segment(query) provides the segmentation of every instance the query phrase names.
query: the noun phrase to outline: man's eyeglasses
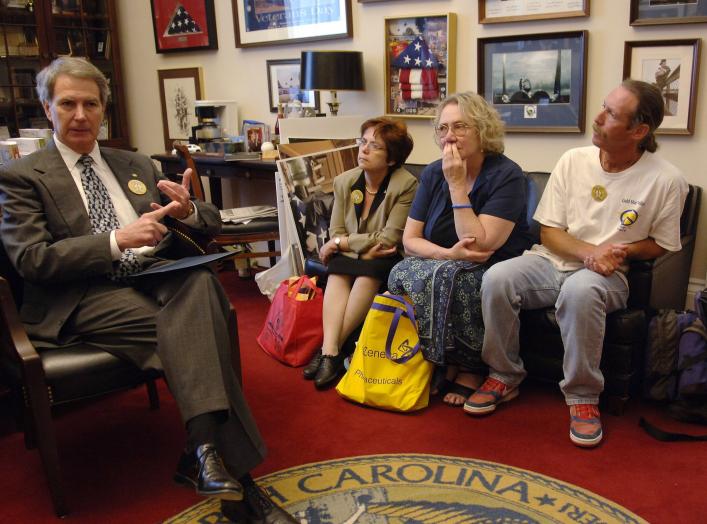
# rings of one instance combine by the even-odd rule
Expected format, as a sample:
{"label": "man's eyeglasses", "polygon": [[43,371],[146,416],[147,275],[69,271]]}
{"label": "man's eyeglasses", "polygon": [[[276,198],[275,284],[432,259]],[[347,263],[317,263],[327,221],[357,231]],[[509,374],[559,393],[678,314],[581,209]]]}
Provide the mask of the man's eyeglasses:
{"label": "man's eyeglasses", "polygon": [[356,143],[359,147],[363,147],[367,146],[370,151],[381,151],[385,149],[385,146],[382,145],[375,142],[369,141],[363,138],[356,139]]}
{"label": "man's eyeglasses", "polygon": [[448,133],[451,129],[452,133],[457,137],[463,137],[467,135],[471,127],[471,126],[462,122],[455,122],[450,126],[446,124],[443,124],[435,127],[435,133],[438,138],[444,138]]}

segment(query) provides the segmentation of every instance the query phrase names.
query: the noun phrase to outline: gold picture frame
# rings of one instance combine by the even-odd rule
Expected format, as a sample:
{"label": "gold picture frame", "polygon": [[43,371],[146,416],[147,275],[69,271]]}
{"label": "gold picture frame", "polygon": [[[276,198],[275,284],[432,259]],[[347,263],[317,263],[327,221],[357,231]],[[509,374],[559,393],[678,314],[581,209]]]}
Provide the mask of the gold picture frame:
{"label": "gold picture frame", "polygon": [[437,105],[449,94],[455,91],[456,59],[456,15],[452,13],[398,17],[384,18],[385,44],[385,72],[384,76],[385,114],[389,116],[411,118],[433,118]]}
{"label": "gold picture frame", "polygon": [[590,15],[589,0],[478,0],[478,20],[480,24],[487,24],[513,22],[567,18],[584,17]]}

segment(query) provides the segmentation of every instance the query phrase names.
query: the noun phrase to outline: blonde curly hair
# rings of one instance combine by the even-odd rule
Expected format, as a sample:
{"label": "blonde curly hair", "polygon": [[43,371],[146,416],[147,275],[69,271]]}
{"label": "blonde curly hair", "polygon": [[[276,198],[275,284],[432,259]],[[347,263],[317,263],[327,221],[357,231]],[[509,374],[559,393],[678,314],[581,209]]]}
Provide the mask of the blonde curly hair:
{"label": "blonde curly hair", "polygon": [[[456,104],[461,112],[463,121],[478,131],[481,148],[487,154],[502,154],[505,148],[504,143],[504,124],[496,110],[481,96],[473,92],[468,91],[450,95],[440,102],[436,109],[436,113],[433,122],[434,130],[438,127],[442,112],[445,107],[452,104]],[[435,131],[435,140],[439,146],[440,142]]]}

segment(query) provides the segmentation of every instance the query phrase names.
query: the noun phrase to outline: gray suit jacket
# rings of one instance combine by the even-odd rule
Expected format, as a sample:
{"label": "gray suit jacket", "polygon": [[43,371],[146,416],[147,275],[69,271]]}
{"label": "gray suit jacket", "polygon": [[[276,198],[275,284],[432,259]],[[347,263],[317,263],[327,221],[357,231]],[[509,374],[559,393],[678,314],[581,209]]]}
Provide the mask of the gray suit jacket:
{"label": "gray suit jacket", "polygon": [[[109,233],[93,235],[90,220],[76,185],[55,145],[52,141],[46,148],[0,169],[0,203],[3,213],[0,234],[11,262],[25,281],[24,297],[20,314],[31,338],[46,340],[56,340],[62,326],[82,298],[91,282],[111,272],[114,266],[110,250]],[[156,185],[163,177],[145,155],[102,147],[101,154],[115,175],[138,215],[151,211],[150,202],[165,202]],[[221,223],[218,210],[210,204],[196,201],[201,229],[208,233],[218,232]],[[145,195],[137,195],[127,189],[127,183],[133,179],[141,180],[147,187]],[[156,248],[155,257],[167,251],[176,240],[170,232]]]}

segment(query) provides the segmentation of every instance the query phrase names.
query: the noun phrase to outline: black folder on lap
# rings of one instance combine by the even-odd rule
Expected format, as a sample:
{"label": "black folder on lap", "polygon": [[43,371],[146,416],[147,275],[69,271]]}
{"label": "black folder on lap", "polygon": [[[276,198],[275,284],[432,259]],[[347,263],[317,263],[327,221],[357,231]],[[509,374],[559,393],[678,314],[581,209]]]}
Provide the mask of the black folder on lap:
{"label": "black folder on lap", "polygon": [[186,257],[163,264],[158,263],[141,272],[131,275],[131,277],[137,277],[158,274],[185,269],[211,263],[215,261],[234,256],[238,253],[235,252],[221,252],[219,253]]}

